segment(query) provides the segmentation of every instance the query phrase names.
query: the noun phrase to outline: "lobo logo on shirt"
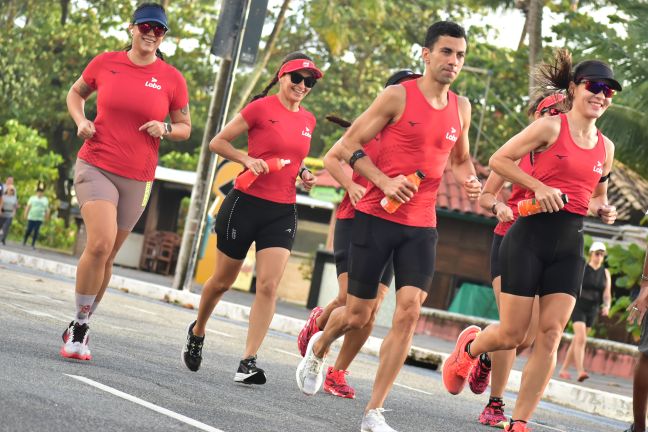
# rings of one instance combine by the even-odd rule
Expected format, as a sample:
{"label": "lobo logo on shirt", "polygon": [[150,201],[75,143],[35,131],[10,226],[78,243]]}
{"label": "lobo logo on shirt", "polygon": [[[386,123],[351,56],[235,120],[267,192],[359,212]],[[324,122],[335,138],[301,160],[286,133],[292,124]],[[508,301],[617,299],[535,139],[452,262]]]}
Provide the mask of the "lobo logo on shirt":
{"label": "lobo logo on shirt", "polygon": [[599,161],[597,161],[597,164],[593,167],[593,171],[601,175],[603,174],[603,172],[602,163]]}
{"label": "lobo logo on shirt", "polygon": [[458,137],[455,135],[457,131],[454,127],[451,127],[449,132],[447,132],[445,138],[450,141],[455,142],[458,140]]}
{"label": "lobo logo on shirt", "polygon": [[146,81],[145,86],[159,90],[161,90],[161,85],[157,84],[157,79],[154,77],[152,77],[150,82],[148,81]]}
{"label": "lobo logo on shirt", "polygon": [[312,137],[311,132],[308,126],[307,125],[303,131],[302,131],[301,135],[307,137],[311,138]]}

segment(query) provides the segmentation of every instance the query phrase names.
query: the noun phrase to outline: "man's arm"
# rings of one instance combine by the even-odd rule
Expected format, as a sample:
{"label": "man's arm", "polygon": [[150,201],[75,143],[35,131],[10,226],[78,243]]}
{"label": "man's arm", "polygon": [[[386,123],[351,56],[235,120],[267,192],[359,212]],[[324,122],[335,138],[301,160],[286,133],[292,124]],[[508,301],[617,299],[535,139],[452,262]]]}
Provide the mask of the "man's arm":
{"label": "man's arm", "polygon": [[[374,138],[381,130],[391,122],[397,121],[405,110],[406,92],[402,86],[390,86],[381,92],[368,109],[359,117],[353,123],[341,140],[340,156],[348,163],[355,152],[362,150],[363,144]],[[375,166],[369,158],[363,157],[356,160],[353,169],[358,172],[383,191],[385,195],[401,203],[407,202],[413,196],[417,189],[403,174],[393,178],[387,176]]]}
{"label": "man's arm", "polygon": [[474,201],[478,198],[481,191],[481,184],[477,178],[474,166],[471,159],[469,145],[469,129],[471,121],[471,105],[467,98],[459,96],[458,101],[460,114],[462,121],[462,133],[452,149],[450,157],[451,168],[456,181],[463,186],[469,198]]}
{"label": "man's arm", "polygon": [[648,246],[646,252],[646,257],[644,261],[643,271],[641,276],[640,287],[640,292],[635,301],[631,303],[627,310],[629,313],[628,318],[628,322],[632,323],[634,322],[640,325],[648,308]]}

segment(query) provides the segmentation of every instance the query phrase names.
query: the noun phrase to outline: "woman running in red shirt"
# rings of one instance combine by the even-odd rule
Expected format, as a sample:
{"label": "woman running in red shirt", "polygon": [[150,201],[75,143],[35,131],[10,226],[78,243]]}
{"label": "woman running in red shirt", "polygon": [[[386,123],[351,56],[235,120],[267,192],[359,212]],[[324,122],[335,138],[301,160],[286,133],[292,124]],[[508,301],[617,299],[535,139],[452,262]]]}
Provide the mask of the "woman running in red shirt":
{"label": "woman running in red shirt", "polygon": [[[64,345],[60,351],[62,357],[89,360],[91,355],[88,345],[88,320],[98,305],[110,280],[114,258],[144,210],[148,200],[157,165],[159,142],[164,138],[176,141],[186,140],[190,136],[191,126],[186,83],[180,72],[164,61],[159,48],[169,28],[164,8],[157,3],[144,3],[135,10],[129,28],[133,43],[126,51],[108,52],[95,57],[88,65],[67,95],[68,111],[78,127],[78,136],[85,139],[76,163],[74,184],[87,234],[87,243],[77,265],[76,296],[76,316],[63,334]],[[97,116],[93,121],[86,118],[84,112],[85,101],[95,90],[97,94]],[[164,122],[168,115],[170,122]]]}
{"label": "woman running in red shirt", "polygon": [[[315,177],[302,164],[309,151],[312,133],[316,123],[315,117],[300,104],[323,75],[310,58],[302,53],[292,53],[285,57],[278,72],[267,87],[211,140],[210,149],[222,157],[239,163],[259,177],[247,188],[238,176],[233,189],[224,200],[218,214],[215,225],[217,236],[217,264],[215,272],[204,284],[197,319],[190,324],[187,330],[187,339],[182,351],[182,358],[187,368],[195,372],[200,368],[207,321],[224,293],[231,287],[238,275],[251,243],[256,242],[256,296],[250,311],[248,333],[244,355],[233,380],[246,384],[265,384],[266,373],[256,365],[257,353],[267,332],[275,311],[276,291],[292,249],[297,226],[295,178],[299,177],[308,191],[315,184]],[[248,154],[234,148],[230,142],[247,132],[248,136]],[[277,158],[291,161],[282,169],[271,172],[266,160]],[[267,96],[268,91],[278,82],[280,90],[275,95]]]}
{"label": "woman running in red shirt", "polygon": [[[324,157],[324,164],[331,175],[345,188],[346,192],[337,209],[334,237],[334,252],[339,288],[338,296],[324,308],[318,307],[313,309],[298,337],[298,347],[301,355],[304,356],[308,343],[313,335],[324,328],[331,313],[337,308],[346,305],[348,280],[349,252],[351,241],[353,219],[355,215],[355,205],[364,196],[368,182],[363,176],[354,172],[352,177],[348,177],[343,170],[340,162],[342,161],[339,140]],[[369,324],[361,330],[353,331],[346,335],[334,366],[328,367],[323,386],[325,392],[344,398],[355,398],[355,389],[346,382],[347,369],[371,334],[377,311],[389,288],[394,276],[393,264],[391,258],[381,275],[378,293]],[[407,69],[392,74],[386,82],[385,87],[421,77],[422,76]],[[380,148],[380,136],[378,135],[364,146],[364,151],[374,161]],[[344,124],[337,123],[344,127],[350,126],[349,121]]]}
{"label": "woman running in red shirt", "polygon": [[[476,326],[470,326],[460,334],[455,349],[443,366],[443,380],[447,390],[454,395],[460,393],[479,355],[488,352],[514,349],[522,343],[528,333],[535,294],[540,296],[539,324],[533,352],[523,373],[521,387],[508,430],[520,432],[529,430],[526,425],[538,404],[555,366],[557,349],[581,287],[584,266],[583,253],[583,218],[589,212],[599,215],[604,222],[611,224],[616,218],[616,210],[607,204],[607,180],[613,163],[614,144],[597,130],[595,122],[609,106],[615,90],[620,91],[621,87],[609,66],[597,60],[584,61],[572,69],[571,54],[561,49],[552,65],[541,65],[538,77],[544,88],[564,89],[571,109],[567,114],[539,119],[510,140],[491,157],[490,164],[495,172],[529,190],[542,207],[542,213],[518,219],[505,236],[500,251],[502,286],[500,297],[500,322],[489,326],[483,331]],[[515,162],[525,155],[542,149],[535,156],[531,175],[525,173]],[[563,194],[567,195],[569,202],[564,203]]]}
{"label": "woman running in red shirt", "polygon": [[[473,369],[469,378],[469,385],[474,394],[482,394],[488,385],[488,377],[492,369],[491,392],[488,404],[484,409],[479,418],[479,422],[486,425],[498,427],[503,427],[509,421],[504,414],[503,394],[516,356],[516,350],[497,351],[490,354],[483,353]],[[497,218],[499,222],[494,231],[490,260],[491,278],[496,301],[499,309],[499,300],[501,289],[501,268],[499,260],[499,251],[503,238],[518,216],[517,203],[525,198],[527,190],[516,184],[512,185],[511,195],[506,203],[498,201],[496,197],[504,184],[505,180],[493,170],[487,180],[479,200],[480,205],[486,210],[491,211]],[[556,93],[548,96],[543,95],[536,98],[527,113],[529,117],[535,120],[544,117],[556,115],[563,112],[562,102],[566,97],[560,93]],[[533,307],[533,313],[526,339],[517,348],[518,352],[530,346],[534,340],[538,322],[538,299],[536,295]],[[518,165],[525,173],[530,174],[532,170],[531,154],[523,156]]]}

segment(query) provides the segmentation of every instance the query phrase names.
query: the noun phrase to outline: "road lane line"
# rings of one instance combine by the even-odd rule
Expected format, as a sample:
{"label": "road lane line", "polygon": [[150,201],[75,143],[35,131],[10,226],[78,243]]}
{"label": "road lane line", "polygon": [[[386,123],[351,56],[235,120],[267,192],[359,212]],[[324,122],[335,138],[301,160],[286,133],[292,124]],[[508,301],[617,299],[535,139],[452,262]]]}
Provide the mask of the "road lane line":
{"label": "road lane line", "polygon": [[295,357],[300,358],[302,358],[301,355],[291,352],[276,348],[271,348],[275,351],[285,354]]}
{"label": "road lane line", "polygon": [[551,430],[561,432],[567,432],[566,430],[562,429],[555,428],[547,425],[531,421],[526,422],[529,424],[530,424]]}
{"label": "road lane line", "polygon": [[234,336],[230,335],[230,334],[214,330],[208,329],[206,329],[206,332],[217,334],[221,336],[230,338],[234,338]]}
{"label": "road lane line", "polygon": [[140,312],[152,315],[158,315],[154,312],[152,312],[147,310],[132,306],[128,305],[123,305],[123,307],[138,311],[139,312]]}
{"label": "road lane line", "polygon": [[394,386],[396,386],[411,390],[417,392],[428,395],[433,396],[434,396],[434,394],[429,392],[412,387],[405,385],[397,383],[394,383]]}
{"label": "road lane line", "polygon": [[129,401],[135,403],[159,413],[165,415],[174,419],[195,427],[201,430],[211,432],[225,432],[221,430],[195,420],[162,407],[156,405],[126,393],[120,391],[108,386],[82,376],[63,374],[65,375],[89,385]]}
{"label": "road lane line", "polygon": [[43,317],[49,318],[64,322],[69,322],[67,320],[60,318],[44,312],[32,310],[26,308],[21,306],[9,303],[4,303],[8,306],[34,316]]}

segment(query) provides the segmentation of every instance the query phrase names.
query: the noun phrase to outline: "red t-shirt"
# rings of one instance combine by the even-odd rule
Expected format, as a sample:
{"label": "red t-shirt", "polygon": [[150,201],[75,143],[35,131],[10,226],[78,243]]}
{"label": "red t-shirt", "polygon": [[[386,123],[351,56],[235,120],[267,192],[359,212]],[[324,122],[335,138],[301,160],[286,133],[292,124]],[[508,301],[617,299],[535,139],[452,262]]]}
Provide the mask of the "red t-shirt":
{"label": "red t-shirt", "polygon": [[[280,101],[276,94],[252,101],[240,113],[248,125],[248,155],[253,158],[267,160],[273,158],[288,159],[292,162],[279,171],[260,175],[244,193],[274,202],[291,204],[296,202],[296,192],[295,183],[302,161],[308,154],[310,147],[311,137],[316,124],[316,118],[310,112],[300,106],[299,111],[295,112],[288,110]],[[235,188],[241,190],[237,183],[235,181]]]}
{"label": "red t-shirt", "polygon": [[408,175],[420,169],[426,176],[419,187],[418,191],[410,201],[402,205],[392,214],[386,212],[379,203],[384,196],[383,192],[373,184],[369,185],[367,193],[357,205],[356,210],[400,224],[418,227],[436,227],[436,214],[435,207],[439,185],[451,151],[462,132],[456,94],[448,90],[448,102],[445,108],[438,110],[431,106],[418,88],[418,80],[412,80],[400,84],[406,89],[406,104],[404,112],[398,122],[388,125],[382,130],[380,149],[375,162],[376,166],[389,177],[395,177],[400,174]]}
{"label": "red t-shirt", "polygon": [[[518,206],[518,202],[526,198],[527,189],[526,189],[514,183],[511,189],[511,194],[507,202],[507,206],[510,207],[513,213],[513,220],[508,222],[499,222],[493,232],[503,237],[519,216]],[[532,166],[530,154],[528,154],[521,158],[518,167],[528,174],[531,174]]]}
{"label": "red t-shirt", "polygon": [[[603,174],[603,168],[606,158],[606,152],[604,139],[601,133],[597,130],[598,140],[594,148],[586,149],[578,146],[573,140],[569,131],[569,126],[566,114],[560,114],[561,124],[560,134],[555,143],[543,152],[535,154],[533,167],[531,175],[548,186],[559,189],[568,196],[568,203],[564,206],[565,211],[585,216],[588,210],[589,202],[594,190]],[[533,197],[533,192],[527,190],[526,197]]]}
{"label": "red t-shirt", "polygon": [[[337,219],[352,219],[355,215],[355,209],[350,200],[348,192],[347,192],[338,206],[336,215]],[[380,145],[380,133],[376,137],[364,145],[363,149],[368,157],[373,161],[375,161]],[[352,175],[352,181],[366,188],[370,182],[364,177],[354,171]]]}
{"label": "red t-shirt", "polygon": [[189,100],[186,83],[180,72],[170,65],[160,59],[149,65],[139,66],[131,62],[125,51],[101,53],[91,61],[82,73],[83,80],[93,89],[97,91],[97,115],[94,121],[96,132],[92,138],[85,141],[78,154],[79,158],[90,164],[115,174],[140,181],[149,181],[154,179],[158,158],[159,138],[153,138],[145,131],[137,130],[144,124],[152,120],[163,121],[169,113],[187,106]]}

